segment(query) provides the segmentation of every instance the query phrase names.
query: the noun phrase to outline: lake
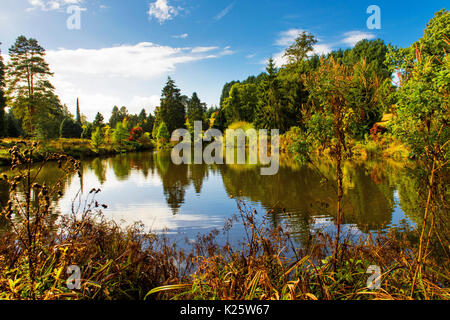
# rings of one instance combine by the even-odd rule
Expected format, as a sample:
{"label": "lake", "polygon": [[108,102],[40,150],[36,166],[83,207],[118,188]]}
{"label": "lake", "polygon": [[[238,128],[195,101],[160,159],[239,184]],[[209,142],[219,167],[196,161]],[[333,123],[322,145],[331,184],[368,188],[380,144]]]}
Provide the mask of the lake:
{"label": "lake", "polygon": [[[83,160],[81,177],[75,174],[65,181],[63,197],[54,202],[58,213],[70,213],[73,203],[76,209],[79,202],[76,198],[80,190],[82,200],[92,188],[101,188],[95,199],[109,206],[103,213],[124,226],[138,221],[142,222],[147,230],[158,232],[165,230],[169,234],[192,241],[198,233],[205,233],[214,229],[222,229],[226,221],[238,212],[236,199],[243,200],[248,208],[257,211],[259,218],[264,216],[274,225],[283,221],[296,240],[301,241],[317,230],[333,233],[337,198],[335,188],[334,169],[330,163],[322,162],[315,167],[303,166],[292,160],[282,159],[278,173],[272,176],[261,176],[259,165],[174,165],[168,152],[142,152],[116,155],[112,157]],[[344,230],[356,236],[387,229],[396,226],[414,226],[416,215],[411,182],[402,166],[379,161],[361,163],[346,163],[344,167],[345,180],[344,209]],[[51,185],[57,178],[57,163],[47,163],[41,174],[41,181]],[[232,241],[242,238],[242,229],[238,222],[235,228],[222,236]],[[8,190],[1,190],[0,197],[4,202]]]}

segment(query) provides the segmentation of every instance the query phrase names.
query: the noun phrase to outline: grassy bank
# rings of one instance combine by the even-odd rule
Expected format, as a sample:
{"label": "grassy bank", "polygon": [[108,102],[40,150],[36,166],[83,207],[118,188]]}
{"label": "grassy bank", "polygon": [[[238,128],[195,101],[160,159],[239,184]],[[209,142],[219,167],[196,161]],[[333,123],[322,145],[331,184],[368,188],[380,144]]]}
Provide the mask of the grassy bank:
{"label": "grassy bank", "polygon": [[[33,153],[34,161],[38,162],[45,159],[46,155],[55,153],[68,155],[77,159],[82,159],[92,157],[110,155],[126,152],[131,152],[147,150],[151,150],[155,147],[152,143],[144,144],[128,141],[120,146],[114,144],[104,145],[98,149],[92,148],[91,140],[87,139],[67,139],[61,138],[57,139],[44,141],[39,141],[36,149]],[[10,148],[16,145],[25,143],[31,145],[34,141],[22,139],[10,138],[4,138],[0,140],[0,166],[6,166],[11,164],[11,156],[9,152]]]}

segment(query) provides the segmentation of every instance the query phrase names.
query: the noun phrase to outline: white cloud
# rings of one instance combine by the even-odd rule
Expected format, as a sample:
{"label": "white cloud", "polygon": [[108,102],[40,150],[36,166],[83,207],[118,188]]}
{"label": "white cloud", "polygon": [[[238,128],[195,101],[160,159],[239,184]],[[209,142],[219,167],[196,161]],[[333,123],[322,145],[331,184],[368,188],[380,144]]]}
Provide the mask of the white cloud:
{"label": "white cloud", "polygon": [[[47,52],[48,60],[52,66],[55,73],[72,73],[90,75],[106,75],[112,77],[129,77],[147,79],[155,77],[175,70],[175,65],[205,59],[210,57],[200,54],[220,49],[216,47],[177,48],[166,46],[162,46],[148,42],[143,42],[135,45],[126,45],[114,47],[97,49],[80,49],[72,50],[60,49],[55,51],[53,50]],[[223,49],[229,51],[228,47]]]}
{"label": "white cloud", "polygon": [[166,20],[170,20],[174,17],[178,15],[180,10],[182,10],[182,8],[176,8],[168,4],[168,0],[156,0],[156,2],[152,3],[150,3],[148,14],[150,18],[154,17],[158,20],[160,24],[164,23]]}
{"label": "white cloud", "polygon": [[211,51],[219,49],[219,48],[215,46],[212,46],[208,47],[197,47],[192,49],[191,52],[194,53],[202,53]]}
{"label": "white cloud", "polygon": [[344,39],[342,39],[342,43],[352,46],[354,46],[360,41],[364,39],[366,39],[370,40],[375,38],[375,35],[370,33],[358,31],[349,31],[351,32],[346,32],[344,35]]}
{"label": "white cloud", "polygon": [[171,36],[174,38],[180,39],[184,39],[188,37],[189,35],[186,33],[183,34]]}
{"label": "white cloud", "polygon": [[73,5],[80,4],[85,0],[28,0],[28,3],[33,7],[31,7],[26,10],[31,11],[37,9],[39,9],[43,11],[49,11],[61,9],[63,7],[69,5]]}
{"label": "white cloud", "polygon": [[218,58],[234,52],[228,47],[222,48],[213,46],[182,48],[163,46],[147,42],[143,42],[135,45],[126,45],[96,49],[78,49],[74,50],[62,49],[47,51],[46,59],[55,75],[52,81],[62,102],[68,105],[72,111],[77,96],[82,104],[82,111],[91,121],[99,110],[107,118],[114,105],[124,105],[133,113],[137,113],[143,108],[151,112],[159,103],[159,93],[161,89],[162,78],[176,70],[177,65],[208,59]]}
{"label": "white cloud", "polygon": [[234,6],[235,4],[235,2],[233,2],[224,9],[218,14],[213,18],[218,21],[219,20],[220,20],[229,13]]}

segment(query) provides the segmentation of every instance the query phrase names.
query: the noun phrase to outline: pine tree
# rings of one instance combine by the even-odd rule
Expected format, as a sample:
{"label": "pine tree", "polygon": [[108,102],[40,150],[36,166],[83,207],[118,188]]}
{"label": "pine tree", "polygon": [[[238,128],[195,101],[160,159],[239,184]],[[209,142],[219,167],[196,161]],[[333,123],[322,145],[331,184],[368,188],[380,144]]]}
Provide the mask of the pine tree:
{"label": "pine tree", "polygon": [[28,39],[23,36],[19,36],[14,44],[9,50],[10,61],[8,68],[7,94],[11,99],[11,105],[14,112],[23,123],[28,134],[33,134],[36,126],[36,118],[45,119],[47,113],[58,111],[62,110],[48,110],[49,107],[59,107],[54,104],[48,104],[48,99],[53,97],[54,88],[48,79],[52,74],[45,60],[45,49],[40,46],[36,40],[32,38]]}
{"label": "pine tree", "polygon": [[274,61],[271,57],[266,68],[267,74],[261,83],[258,89],[259,95],[258,107],[256,112],[254,124],[257,128],[272,129],[279,129],[282,133],[289,129],[291,117],[286,105],[283,100],[280,82],[277,77],[277,70],[274,63]]}
{"label": "pine tree", "polygon": [[99,111],[96,115],[95,119],[94,120],[93,125],[96,127],[102,127],[104,123],[103,124],[104,118],[103,116]]}
{"label": "pine tree", "polygon": [[185,127],[185,108],[182,97],[180,93],[180,89],[175,86],[175,82],[169,77],[167,82],[165,86],[162,91],[161,104],[160,108],[161,118],[165,123],[169,131],[172,132],[177,129]]}
{"label": "pine tree", "polygon": [[5,115],[6,99],[4,94],[5,82],[5,66],[4,64],[2,55],[0,49],[0,137],[2,137],[6,135],[6,126]]}
{"label": "pine tree", "polygon": [[80,124],[80,126],[82,122],[81,120],[81,116],[79,104],[79,98],[77,98],[76,107],[76,122]]}
{"label": "pine tree", "polygon": [[196,92],[194,92],[190,100],[189,101],[187,108],[187,114],[189,126],[191,128],[195,127],[194,126],[194,122],[197,121],[202,121],[203,127],[204,125],[204,121],[205,117],[206,107],[204,103],[201,103],[200,99],[198,97]]}

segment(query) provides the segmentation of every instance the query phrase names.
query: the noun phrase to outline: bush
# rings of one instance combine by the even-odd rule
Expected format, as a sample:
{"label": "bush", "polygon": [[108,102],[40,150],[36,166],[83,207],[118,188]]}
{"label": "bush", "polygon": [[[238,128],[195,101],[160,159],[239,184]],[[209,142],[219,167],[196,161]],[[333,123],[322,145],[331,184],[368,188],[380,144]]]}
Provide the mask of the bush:
{"label": "bush", "polygon": [[131,141],[137,141],[141,138],[144,133],[142,127],[134,127],[130,132],[128,140]]}

